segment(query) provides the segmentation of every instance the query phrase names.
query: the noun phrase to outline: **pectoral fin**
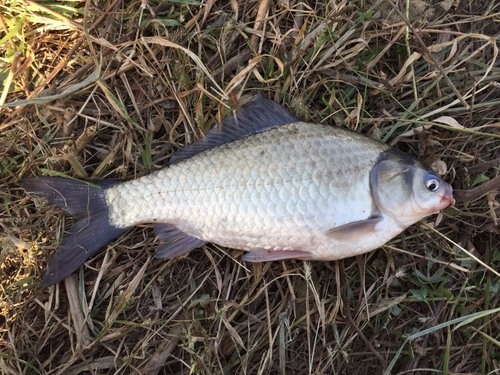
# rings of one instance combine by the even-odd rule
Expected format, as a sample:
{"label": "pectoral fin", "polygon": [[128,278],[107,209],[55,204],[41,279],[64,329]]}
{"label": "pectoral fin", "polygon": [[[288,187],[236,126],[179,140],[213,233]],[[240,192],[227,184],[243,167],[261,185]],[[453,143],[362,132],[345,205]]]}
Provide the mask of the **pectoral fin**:
{"label": "pectoral fin", "polygon": [[369,235],[374,233],[376,225],[383,220],[383,217],[379,215],[373,216],[365,220],[357,221],[350,223],[328,230],[326,233],[327,236],[339,241],[349,242],[352,241],[357,241],[361,237]]}

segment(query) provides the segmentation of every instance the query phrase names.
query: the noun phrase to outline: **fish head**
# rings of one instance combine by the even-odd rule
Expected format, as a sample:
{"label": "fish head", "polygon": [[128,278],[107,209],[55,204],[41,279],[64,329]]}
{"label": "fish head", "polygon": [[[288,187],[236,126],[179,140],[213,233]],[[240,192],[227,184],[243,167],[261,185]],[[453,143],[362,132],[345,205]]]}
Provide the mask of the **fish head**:
{"label": "fish head", "polygon": [[435,213],[440,211],[443,209],[454,205],[455,201],[453,197],[451,185],[443,180],[432,171],[418,168],[415,168],[414,173],[413,194],[415,203],[420,208],[421,212]]}
{"label": "fish head", "polygon": [[406,227],[431,214],[436,213],[447,207],[452,206],[455,202],[452,192],[452,187],[428,167],[417,159],[405,154],[390,150],[378,161],[372,170],[370,178],[373,199],[375,204],[380,211],[388,213],[400,223],[402,227]]}

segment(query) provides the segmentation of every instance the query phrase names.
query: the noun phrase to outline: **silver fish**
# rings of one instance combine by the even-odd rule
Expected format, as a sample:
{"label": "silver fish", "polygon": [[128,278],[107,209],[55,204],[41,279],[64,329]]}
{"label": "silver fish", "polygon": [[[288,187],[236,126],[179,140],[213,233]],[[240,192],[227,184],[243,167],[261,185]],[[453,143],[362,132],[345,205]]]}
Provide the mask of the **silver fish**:
{"label": "silver fish", "polygon": [[248,251],[243,259],[250,262],[292,259],[329,261],[358,255],[379,247],[414,223],[453,204],[452,188],[419,160],[360,134],[336,127],[302,122],[278,104],[258,95],[235,115],[224,119],[221,129],[214,128],[200,141],[176,152],[167,167],[135,180],[124,182],[101,181],[90,183],[55,177],[34,177],[21,180],[20,184],[28,190],[80,218],[51,258],[41,285],[50,286],[64,279],[106,244],[133,226],[142,223],[152,223],[160,244],[156,257],[169,258],[181,256],[208,242]]}

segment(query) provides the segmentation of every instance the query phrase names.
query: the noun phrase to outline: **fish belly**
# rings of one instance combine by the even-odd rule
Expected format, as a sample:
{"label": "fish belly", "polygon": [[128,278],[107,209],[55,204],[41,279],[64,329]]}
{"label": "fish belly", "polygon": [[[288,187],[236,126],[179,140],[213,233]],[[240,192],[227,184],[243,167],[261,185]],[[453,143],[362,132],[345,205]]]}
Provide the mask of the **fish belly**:
{"label": "fish belly", "polygon": [[121,184],[105,191],[111,224],[117,227],[127,227],[141,223],[167,223],[173,225],[190,236],[225,246],[245,250],[259,249],[274,250],[299,250],[311,253],[311,258],[326,260],[339,259],[371,250],[381,245],[401,231],[387,219],[378,226],[381,230],[362,238],[339,242],[325,235],[328,230],[351,222],[368,219],[373,207],[369,177],[374,164],[386,148],[382,144],[334,127],[299,122],[261,132],[204,152],[138,179]]}

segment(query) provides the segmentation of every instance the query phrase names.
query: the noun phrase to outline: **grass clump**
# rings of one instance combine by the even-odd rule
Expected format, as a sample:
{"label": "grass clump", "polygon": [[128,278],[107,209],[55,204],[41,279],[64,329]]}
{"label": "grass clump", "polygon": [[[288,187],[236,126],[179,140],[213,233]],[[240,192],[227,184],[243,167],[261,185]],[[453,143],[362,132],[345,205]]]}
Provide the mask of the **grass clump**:
{"label": "grass clump", "polygon": [[[285,2],[256,1],[204,2],[183,0],[162,2],[61,2],[9,0],[0,5],[0,115],[1,252],[0,257],[0,367],[5,374],[132,374],[246,374],[495,373],[500,359],[497,320],[500,259],[497,192],[500,179],[498,23],[500,5],[490,1],[459,2],[393,1]],[[52,173],[81,178],[135,178],[162,167],[177,148],[199,139],[246,95],[259,93],[284,105],[301,119],[351,128],[418,156],[434,166],[455,189],[458,205],[413,226],[381,249],[359,257],[329,263],[285,262],[244,265],[239,251],[209,245],[181,260],[154,260],[155,242],[150,226],[131,230],[63,283],[45,291],[37,287],[48,255],[62,238],[68,219],[56,208],[32,201],[15,183],[24,176]]]}

